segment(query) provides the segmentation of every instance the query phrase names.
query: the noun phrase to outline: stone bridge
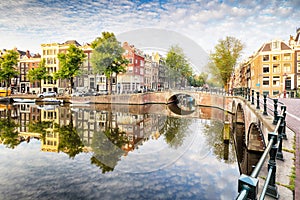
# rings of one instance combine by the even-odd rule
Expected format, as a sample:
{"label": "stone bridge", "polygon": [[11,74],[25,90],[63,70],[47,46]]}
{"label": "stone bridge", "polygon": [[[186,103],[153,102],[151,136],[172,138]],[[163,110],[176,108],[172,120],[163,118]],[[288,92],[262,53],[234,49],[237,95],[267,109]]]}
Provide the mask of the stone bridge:
{"label": "stone bridge", "polygon": [[[268,133],[273,131],[275,127],[272,123],[273,117],[263,115],[262,110],[256,109],[256,105],[251,105],[251,102],[241,97],[226,96],[222,94],[206,92],[179,90],[180,91],[172,90],[169,91],[133,94],[113,95],[108,95],[92,97],[85,97],[85,100],[89,100],[94,103],[108,103],[114,105],[118,104],[129,105],[149,105],[158,104],[162,106],[161,104],[167,105],[175,101],[177,95],[181,94],[190,96],[195,100],[195,104],[199,109],[194,112],[186,113],[186,117],[194,117],[206,119],[217,119],[231,122],[235,127],[236,138],[242,140],[246,145],[248,150],[259,151],[264,151],[268,137]],[[166,114],[171,115],[178,116],[169,109]],[[209,107],[213,107],[219,109],[219,111],[209,109],[205,109]]]}

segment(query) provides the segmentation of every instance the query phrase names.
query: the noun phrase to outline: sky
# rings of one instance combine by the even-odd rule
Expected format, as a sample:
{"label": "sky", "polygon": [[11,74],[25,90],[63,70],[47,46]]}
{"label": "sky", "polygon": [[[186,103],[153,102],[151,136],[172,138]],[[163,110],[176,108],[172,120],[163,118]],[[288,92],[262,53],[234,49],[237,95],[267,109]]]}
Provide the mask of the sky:
{"label": "sky", "polygon": [[[300,1],[296,0],[271,1],[267,0],[243,0],[239,1],[231,0],[188,0],[139,0],[25,0],[6,0],[0,2],[0,49],[11,49],[15,47],[23,51],[28,50],[32,53],[41,53],[40,43],[62,43],[68,40],[76,40],[81,44],[91,42],[104,31],[114,32],[116,36],[129,32],[138,33],[140,29],[156,29],[175,32],[193,41],[208,53],[212,52],[219,39],[223,39],[227,36],[232,36],[240,39],[245,46],[242,57],[246,58],[259,49],[261,45],[274,39],[281,39],[288,42],[290,35],[296,35],[296,28],[300,26]],[[148,33],[146,41],[158,41]],[[168,40],[173,46],[172,39],[165,35],[160,40]]]}

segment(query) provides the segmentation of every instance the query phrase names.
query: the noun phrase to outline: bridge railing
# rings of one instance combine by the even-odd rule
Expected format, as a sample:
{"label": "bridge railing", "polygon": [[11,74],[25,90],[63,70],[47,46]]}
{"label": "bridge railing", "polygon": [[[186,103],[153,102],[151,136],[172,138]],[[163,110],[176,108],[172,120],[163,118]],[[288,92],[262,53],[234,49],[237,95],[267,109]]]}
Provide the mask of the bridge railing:
{"label": "bridge railing", "polygon": [[[263,105],[263,115],[268,115],[268,113],[273,115],[273,124],[276,125],[273,132],[268,133],[268,144],[263,154],[250,175],[242,174],[239,179],[238,184],[238,190],[239,194],[237,198],[235,198],[239,200],[244,199],[257,199],[258,191],[258,176],[267,158],[268,153],[269,155],[268,170],[268,174],[261,192],[260,199],[264,199],[266,195],[270,196],[274,198],[278,199],[279,195],[277,190],[276,181],[276,159],[283,160],[282,147],[282,140],[286,139],[286,106],[277,99],[273,99],[269,98],[265,95],[260,95],[259,92],[251,91],[247,88],[243,88],[236,91],[232,94],[243,96],[247,100],[251,102],[251,105],[256,105],[256,109],[261,109],[260,105]],[[278,104],[281,104],[281,110],[279,114],[278,108]],[[274,109],[270,108],[271,103],[269,103],[273,101]]]}

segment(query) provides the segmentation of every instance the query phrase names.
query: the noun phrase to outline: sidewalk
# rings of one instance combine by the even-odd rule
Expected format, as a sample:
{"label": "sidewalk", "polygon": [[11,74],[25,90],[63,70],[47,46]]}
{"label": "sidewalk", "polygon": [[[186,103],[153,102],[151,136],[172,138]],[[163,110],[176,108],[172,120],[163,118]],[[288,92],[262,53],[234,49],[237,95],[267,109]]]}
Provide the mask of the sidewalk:
{"label": "sidewalk", "polygon": [[[284,161],[278,160],[277,158],[276,163],[276,180],[277,190],[279,194],[279,199],[289,200],[293,200],[293,192],[289,189],[286,186],[290,184],[290,176],[292,172],[292,166],[294,166],[294,154],[290,152],[286,151],[282,151],[283,155]],[[259,185],[258,198],[259,198],[265,182],[265,179],[263,179],[267,176],[268,170],[268,162],[265,162],[264,166],[263,166],[259,175]],[[283,148],[289,150],[293,150],[293,144],[295,133],[291,130],[287,128],[286,131],[287,136],[288,140],[283,140]],[[266,195],[265,198],[267,200],[272,200],[275,198],[272,198]]]}
{"label": "sidewalk", "polygon": [[[300,99],[298,99],[280,98],[279,101],[284,103],[287,107],[287,113],[286,117],[287,127],[292,130],[295,134],[295,164],[294,162],[296,174],[295,185],[295,194],[294,199],[300,199]],[[288,138],[288,140],[293,140],[293,138]]]}

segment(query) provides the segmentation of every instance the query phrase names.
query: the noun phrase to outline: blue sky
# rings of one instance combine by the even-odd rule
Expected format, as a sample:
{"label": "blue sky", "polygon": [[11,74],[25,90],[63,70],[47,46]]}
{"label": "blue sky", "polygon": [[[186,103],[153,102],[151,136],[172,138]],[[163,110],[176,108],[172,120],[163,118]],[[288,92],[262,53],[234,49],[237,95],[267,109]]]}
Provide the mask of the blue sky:
{"label": "blue sky", "polygon": [[117,35],[126,32],[143,28],[152,28],[175,31],[189,38],[202,47],[205,51],[209,53],[217,43],[218,40],[228,36],[233,36],[239,38],[246,46],[243,57],[247,57],[255,51],[265,42],[275,39],[280,39],[288,41],[290,35],[295,35],[296,28],[300,26],[299,17],[300,12],[299,10],[300,4],[297,0],[287,1],[276,1],[260,0],[254,1],[244,0],[240,1],[230,0],[214,0],[210,1],[206,0],[192,0],[188,1],[182,0],[156,0],[152,1],[148,0],[139,1],[123,0],[70,0],[66,1],[62,0],[8,0],[4,1],[0,1],[0,49],[4,48],[9,49],[16,47],[21,50],[29,50],[33,53],[41,52],[40,44],[54,42],[62,43],[70,39],[76,39],[80,44],[90,42],[100,35],[102,31],[109,31],[113,32]]}

